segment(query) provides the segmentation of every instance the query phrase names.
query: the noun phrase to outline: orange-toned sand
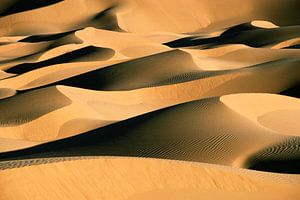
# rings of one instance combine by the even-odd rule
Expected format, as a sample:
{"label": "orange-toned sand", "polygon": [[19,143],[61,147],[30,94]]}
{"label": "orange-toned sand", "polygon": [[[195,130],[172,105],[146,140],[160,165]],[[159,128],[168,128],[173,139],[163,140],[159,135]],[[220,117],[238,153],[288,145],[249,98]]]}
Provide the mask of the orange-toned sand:
{"label": "orange-toned sand", "polygon": [[[32,193],[36,196],[43,196],[47,199],[101,199],[105,200],[116,199],[128,199],[132,200],[157,198],[161,199],[168,198],[173,198],[177,200],[188,199],[194,200],[199,199],[242,199],[296,199],[300,194],[298,188],[300,183],[299,175],[285,175],[230,168],[202,163],[184,162],[154,159],[109,157],[95,157],[76,160],[58,161],[54,163],[36,165],[19,168],[0,171],[2,193],[1,195],[3,199],[28,199],[32,198]],[[36,187],[31,187],[33,183]]]}
{"label": "orange-toned sand", "polygon": [[132,200],[149,199],[279,199],[300,200],[300,123],[300,48],[299,0],[214,0],[48,0],[6,1],[0,3],[0,200],[23,199],[124,199]]}

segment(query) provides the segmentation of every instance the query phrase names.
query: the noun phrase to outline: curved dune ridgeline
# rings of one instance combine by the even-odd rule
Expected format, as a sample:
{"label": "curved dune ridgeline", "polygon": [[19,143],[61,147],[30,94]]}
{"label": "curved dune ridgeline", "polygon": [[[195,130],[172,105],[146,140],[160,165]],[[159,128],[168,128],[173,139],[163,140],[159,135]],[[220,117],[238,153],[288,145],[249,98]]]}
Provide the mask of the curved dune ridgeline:
{"label": "curved dune ridgeline", "polygon": [[162,0],[2,0],[0,6],[0,200],[31,199],[102,199],[106,200],[189,199],[275,199],[300,200],[300,48],[300,1],[293,0]]}

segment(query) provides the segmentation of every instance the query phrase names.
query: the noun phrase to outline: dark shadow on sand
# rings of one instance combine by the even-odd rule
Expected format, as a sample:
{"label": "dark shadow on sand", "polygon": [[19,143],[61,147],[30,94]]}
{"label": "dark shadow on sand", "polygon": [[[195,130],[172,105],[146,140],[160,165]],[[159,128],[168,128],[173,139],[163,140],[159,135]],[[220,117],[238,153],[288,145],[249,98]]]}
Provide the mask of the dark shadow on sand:
{"label": "dark shadow on sand", "polygon": [[35,9],[52,5],[64,1],[62,0],[25,0],[25,3],[24,0],[11,0],[15,2],[12,4],[2,12],[0,13],[0,17],[6,16],[9,15],[26,11]]}
{"label": "dark shadow on sand", "polygon": [[113,56],[115,52],[109,49],[91,46],[87,47],[81,48],[64,54],[44,61],[33,63],[25,63],[17,65],[5,71],[9,73],[20,74],[21,74],[37,69],[48,66],[57,64],[74,62],[79,61],[84,62],[91,61],[104,60],[109,58]]}
{"label": "dark shadow on sand", "polygon": [[258,28],[245,24],[230,28],[219,36],[215,37],[207,38],[198,38],[194,36],[180,39],[166,43],[164,44],[173,48],[187,47],[194,48],[203,48],[201,49],[211,48],[223,45],[230,44],[244,44],[256,48],[274,44],[293,38],[298,37],[300,29],[300,26],[295,26],[278,28],[266,29]]}

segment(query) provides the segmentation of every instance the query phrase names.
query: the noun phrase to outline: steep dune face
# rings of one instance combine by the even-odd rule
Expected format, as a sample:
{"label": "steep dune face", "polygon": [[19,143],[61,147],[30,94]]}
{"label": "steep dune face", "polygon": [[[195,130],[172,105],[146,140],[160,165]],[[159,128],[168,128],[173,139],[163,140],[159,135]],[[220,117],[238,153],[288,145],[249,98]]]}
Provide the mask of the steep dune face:
{"label": "steep dune face", "polygon": [[234,0],[85,0],[2,0],[0,4],[0,173],[1,199],[168,199],[288,199],[299,200],[300,138],[300,89],[300,34],[299,11],[300,5],[299,0],[246,0],[242,2]]}

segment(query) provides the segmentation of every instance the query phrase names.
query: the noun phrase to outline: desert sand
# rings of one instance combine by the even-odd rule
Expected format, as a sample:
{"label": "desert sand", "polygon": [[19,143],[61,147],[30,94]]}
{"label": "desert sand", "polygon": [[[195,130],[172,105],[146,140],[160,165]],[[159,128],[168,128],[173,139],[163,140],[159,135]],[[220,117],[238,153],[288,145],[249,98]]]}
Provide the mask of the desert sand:
{"label": "desert sand", "polygon": [[[184,162],[169,160],[117,157],[97,157],[93,158],[78,158],[68,159],[45,164],[0,171],[0,175],[2,183],[9,184],[11,189],[15,189],[13,194],[6,186],[2,192],[3,199],[11,199],[15,198],[26,199],[32,198],[32,194],[39,196],[45,196],[45,199],[126,199],[131,200],[161,198],[173,198],[177,200],[186,199],[196,200],[200,197],[204,199],[241,199],[239,198],[248,199],[296,199],[300,194],[298,189],[299,183],[299,175],[285,175],[252,171],[239,169],[233,169],[221,166],[203,163]],[[36,187],[30,187],[32,183]]]}
{"label": "desert sand", "polygon": [[300,3],[296,0],[246,0],[242,3],[236,0],[65,0],[0,1],[0,199],[125,199],[129,200],[146,199],[283,199],[296,200],[300,199],[300,49],[300,30],[299,15]]}

